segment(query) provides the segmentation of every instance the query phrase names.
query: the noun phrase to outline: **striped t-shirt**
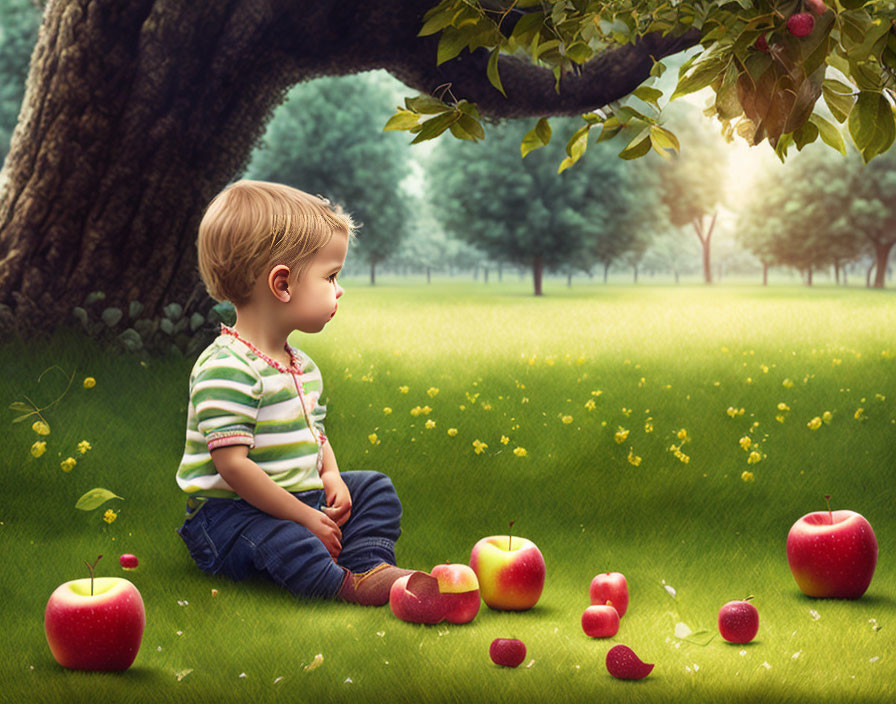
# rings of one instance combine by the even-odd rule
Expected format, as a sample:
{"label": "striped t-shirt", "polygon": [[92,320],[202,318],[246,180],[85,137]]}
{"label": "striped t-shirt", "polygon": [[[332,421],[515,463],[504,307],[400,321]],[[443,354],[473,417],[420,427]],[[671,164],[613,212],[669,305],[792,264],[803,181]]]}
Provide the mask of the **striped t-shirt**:
{"label": "striped t-shirt", "polygon": [[[217,471],[209,450],[227,445],[244,444],[250,446],[248,457],[266,472],[276,484],[292,492],[324,487],[319,475],[322,458],[321,446],[326,440],[322,423],[327,409],[318,403],[322,389],[322,378],[317,366],[306,354],[286,344],[292,363],[288,368],[268,357],[237,335],[235,330],[222,325],[222,333],[200,354],[191,371],[185,450],[176,475],[178,486],[193,497],[240,498]],[[300,393],[308,413],[303,412]],[[198,498],[193,507],[201,505],[202,499]]]}

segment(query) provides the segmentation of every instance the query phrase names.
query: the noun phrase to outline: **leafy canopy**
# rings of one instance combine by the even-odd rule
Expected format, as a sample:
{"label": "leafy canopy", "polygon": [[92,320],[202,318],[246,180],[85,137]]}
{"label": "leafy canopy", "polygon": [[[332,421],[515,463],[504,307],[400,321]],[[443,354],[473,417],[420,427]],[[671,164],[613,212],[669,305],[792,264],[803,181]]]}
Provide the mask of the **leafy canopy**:
{"label": "leafy canopy", "polygon": [[[843,124],[865,163],[890,148],[896,135],[893,105],[896,86],[896,3],[892,0],[504,0],[443,0],[425,14],[418,37],[439,33],[437,65],[454,58],[464,49],[487,48],[490,52],[486,73],[494,88],[503,93],[498,58],[501,53],[523,56],[554,71],[557,92],[561,77],[611,47],[631,43],[648,33],[677,36],[694,29],[700,33],[700,49],[682,65],[670,101],[708,87],[715,93],[715,101],[706,111],[721,122],[724,136],[731,142],[736,135],[754,146],[767,139],[783,163],[791,145],[799,150],[817,139],[846,155],[841,129],[816,111],[820,97],[836,121]],[[648,107],[641,110],[620,101],[581,116],[585,124],[570,138],[559,173],[573,164],[586,152],[590,130],[598,129],[598,143],[621,132],[632,135],[619,155],[626,160],[642,157],[652,149],[665,157],[681,150],[676,134],[660,124],[662,91],[650,85],[666,68],[655,59],[650,78],[631,93]],[[407,130],[417,135],[412,143],[433,139],[447,130],[456,138],[477,141],[485,136],[477,106],[463,98],[445,101],[449,88],[436,95],[408,98],[386,124],[385,130]],[[549,143],[552,134],[548,120],[543,116],[521,141],[522,156]],[[520,17],[513,25],[508,19],[512,12]]]}

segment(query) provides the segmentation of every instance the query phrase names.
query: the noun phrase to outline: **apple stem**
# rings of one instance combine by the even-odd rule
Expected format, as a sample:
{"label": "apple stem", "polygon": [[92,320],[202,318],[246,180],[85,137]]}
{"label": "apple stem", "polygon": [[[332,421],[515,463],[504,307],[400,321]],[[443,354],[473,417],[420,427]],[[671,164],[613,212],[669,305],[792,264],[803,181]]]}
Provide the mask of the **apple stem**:
{"label": "apple stem", "polygon": [[741,601],[748,601],[753,599],[754,597],[754,595],[750,595],[746,597]]}
{"label": "apple stem", "polygon": [[85,561],[90,573],[91,583],[91,596],[95,595],[94,594],[94,569],[98,562],[102,557],[101,553],[92,564]]}
{"label": "apple stem", "polygon": [[829,501],[831,497],[831,495],[826,493],[825,497],[827,506],[829,513],[831,525],[833,525],[833,519]]}
{"label": "apple stem", "polygon": [[514,526],[515,521],[511,521],[509,524],[508,548],[508,552],[509,551],[511,550],[512,538],[512,534],[510,534],[510,529],[512,529],[513,524]]}

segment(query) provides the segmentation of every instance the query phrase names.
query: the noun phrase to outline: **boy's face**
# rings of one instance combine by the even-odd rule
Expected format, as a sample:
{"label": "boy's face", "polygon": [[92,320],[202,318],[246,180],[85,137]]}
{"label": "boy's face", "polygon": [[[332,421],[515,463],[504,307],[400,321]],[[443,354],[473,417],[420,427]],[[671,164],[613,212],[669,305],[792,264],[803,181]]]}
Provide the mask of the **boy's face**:
{"label": "boy's face", "polygon": [[319,332],[336,313],[338,299],[343,295],[343,290],[336,280],[336,276],[344,265],[348,247],[348,235],[335,232],[329,242],[313,256],[298,283],[290,276],[291,289],[294,293],[288,304],[289,310],[287,314],[294,329],[309,333]]}

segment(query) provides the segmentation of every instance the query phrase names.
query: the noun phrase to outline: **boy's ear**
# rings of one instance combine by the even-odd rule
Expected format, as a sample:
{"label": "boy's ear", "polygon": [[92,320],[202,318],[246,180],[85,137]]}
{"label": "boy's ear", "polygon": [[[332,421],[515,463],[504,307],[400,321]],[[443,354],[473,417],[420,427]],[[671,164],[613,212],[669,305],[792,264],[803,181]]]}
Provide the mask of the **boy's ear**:
{"label": "boy's ear", "polygon": [[289,280],[290,270],[288,266],[284,265],[277,265],[269,272],[268,279],[269,288],[276,297],[283,302],[288,302],[291,296],[289,288]]}

